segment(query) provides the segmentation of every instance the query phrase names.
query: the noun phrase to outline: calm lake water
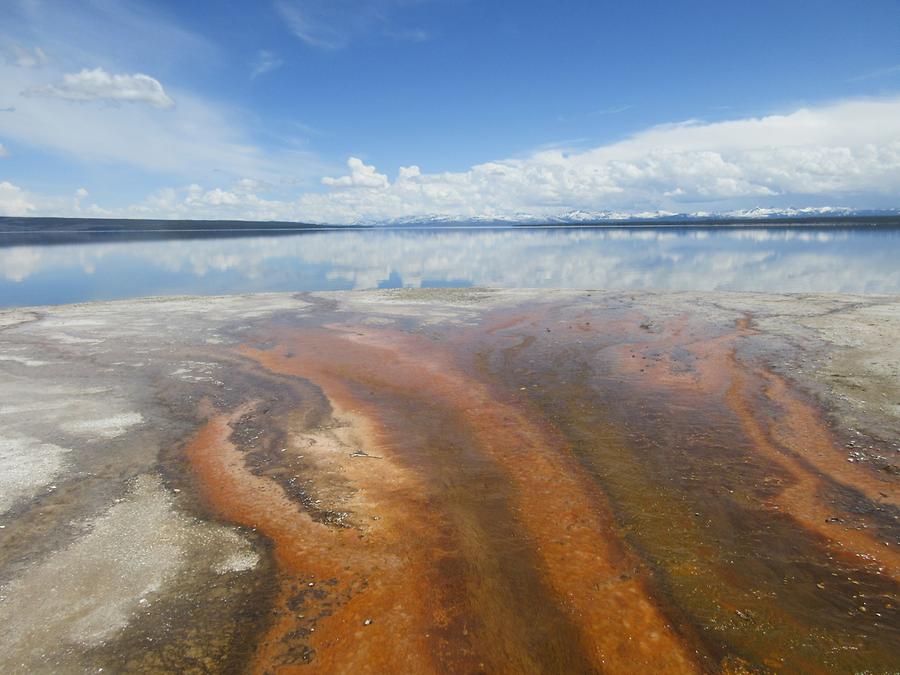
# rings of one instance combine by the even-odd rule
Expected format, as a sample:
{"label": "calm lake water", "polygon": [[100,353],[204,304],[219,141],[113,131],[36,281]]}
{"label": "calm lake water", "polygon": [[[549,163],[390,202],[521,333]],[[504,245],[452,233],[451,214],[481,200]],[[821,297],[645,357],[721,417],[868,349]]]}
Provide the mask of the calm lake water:
{"label": "calm lake water", "polygon": [[900,293],[900,227],[787,227],[734,228],[564,228],[384,229],[307,232],[293,234],[169,240],[114,239],[108,234],[96,234],[79,243],[49,244],[0,234],[0,306],[23,306],[176,294],[222,294],[254,292],[456,286],[536,287],[609,289],[722,290],[802,292]]}

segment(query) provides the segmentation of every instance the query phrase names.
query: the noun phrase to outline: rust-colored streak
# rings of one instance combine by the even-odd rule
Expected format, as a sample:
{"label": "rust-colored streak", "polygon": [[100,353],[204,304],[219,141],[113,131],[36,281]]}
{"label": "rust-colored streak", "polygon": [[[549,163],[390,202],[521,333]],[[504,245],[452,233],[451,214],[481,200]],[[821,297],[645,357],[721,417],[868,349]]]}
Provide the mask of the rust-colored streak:
{"label": "rust-colored streak", "polygon": [[[696,314],[651,321],[627,308],[615,312],[558,306],[529,331],[516,326],[499,333],[491,345],[506,345],[502,357],[481,357],[485,370],[517,389],[526,389],[538,412],[556,422],[622,519],[626,538],[655,566],[662,584],[654,590],[694,618],[711,654],[724,669],[756,666],[805,672],[844,672],[889,664],[897,643],[896,612],[896,476],[850,461],[823,414],[795,386],[761,365],[760,340],[749,316],[731,326],[717,325]],[[777,352],[762,353],[766,362],[779,360]],[[544,338],[526,345],[525,339],[537,335]]]}
{"label": "rust-colored streak", "polygon": [[[390,418],[382,451],[387,455],[401,445],[390,440],[427,423],[428,419],[407,419],[379,408],[378,397],[362,397],[356,391],[370,389],[430,401],[436,419],[455,421],[475,440],[479,453],[500,468],[513,488],[513,514],[496,514],[511,519],[510,528],[523,527],[547,586],[552,590],[557,606],[577,628],[580,638],[573,648],[583,650],[595,669],[613,673],[652,672],[691,672],[698,669],[689,649],[676,634],[651,597],[639,561],[623,544],[602,496],[570,454],[566,444],[510,402],[499,401],[484,383],[455,367],[451,357],[429,342],[398,333],[354,327],[353,332],[314,329],[280,335],[278,348],[270,350],[243,349],[243,353],[274,372],[309,378],[321,387],[333,403],[373,422]],[[477,653],[513,654],[540,647],[526,644],[476,645]],[[500,627],[491,633],[494,641],[515,640]],[[469,607],[474,616],[486,607]],[[490,617],[480,616],[480,622],[490,624]],[[427,473],[428,467],[416,466],[417,470]],[[477,484],[460,489],[477,490]],[[502,660],[493,665],[502,670]]]}
{"label": "rust-colored streak", "polygon": [[[402,527],[388,525],[372,529],[363,536],[356,530],[330,528],[311,519],[292,502],[275,482],[249,473],[240,451],[230,442],[231,424],[239,419],[244,410],[228,415],[214,415],[187,445],[187,457],[200,482],[203,496],[224,519],[262,531],[274,544],[281,585],[272,626],[258,647],[253,672],[371,672],[434,672],[437,657],[444,655],[443,664],[461,672],[476,669],[461,638],[453,650],[419,630],[444,608],[428,605],[442,599],[440,593],[423,593],[423,589],[441,585],[430,569],[435,557],[424,559],[420,552],[441,526],[430,518],[425,504],[417,503],[415,488],[400,472],[369,465],[366,469],[370,482],[386,487],[373,497],[404,502]],[[336,612],[335,595],[346,599]]]}
{"label": "rust-colored streak", "polygon": [[[358,323],[263,327],[262,347],[239,347],[244,366],[324,400],[314,415],[277,413],[289,453],[303,459],[302,475],[316,504],[349,513],[345,528],[315,516],[319,512],[249,461],[236,430],[253,403],[226,414],[212,414],[186,451],[206,500],[224,519],[258,529],[272,542],[280,583],[271,625],[256,651],[254,672],[698,672],[714,665],[725,672],[743,672],[744,666],[824,672],[860,664],[838,650],[839,644],[881,661],[892,650],[867,644],[894,607],[890,595],[900,574],[900,554],[883,542],[891,526],[886,516],[855,507],[896,503],[896,481],[848,461],[822,413],[787,381],[748,357],[743,345],[758,335],[749,316],[722,328],[686,314],[653,323],[630,308],[605,313],[547,303],[528,311],[488,313],[481,323],[449,329],[440,339]],[[770,533],[781,543],[771,555],[753,548]],[[306,428],[298,420],[327,418],[323,428]],[[852,626],[847,612],[865,615]]]}
{"label": "rust-colored streak", "polygon": [[876,480],[863,470],[846,468],[848,463],[839,453],[832,438],[823,428],[818,415],[807,405],[798,400],[785,385],[782,379],[770,373],[761,374],[766,394],[784,413],[775,419],[765,420],[750,405],[749,384],[739,368],[734,368],[727,401],[741,421],[757,452],[775,462],[788,472],[794,481],[778,495],[777,505],[795,518],[807,528],[829,539],[840,552],[875,562],[878,571],[896,580],[900,580],[900,553],[869,532],[848,527],[834,517],[836,506],[822,500],[829,486],[827,480],[839,482],[877,500],[879,493],[886,494],[894,491],[891,486]]}
{"label": "rust-colored streak", "polygon": [[[896,483],[878,479],[866,468],[847,462],[845,453],[826,425],[820,413],[802,400],[787,384],[783,378],[762,368],[738,362],[733,344],[735,338],[755,332],[746,320],[738,323],[735,335],[723,337],[723,345],[729,345],[729,349],[720,351],[715,360],[708,363],[707,368],[712,369],[721,364],[730,382],[726,399],[760,454],[777,463],[793,477],[794,483],[786,488],[778,498],[779,505],[809,529],[829,539],[840,552],[875,562],[878,571],[896,580],[900,580],[900,553],[870,532],[846,526],[834,518],[835,504],[824,501],[830,484],[848,487],[876,503],[884,494],[890,503],[896,503]],[[775,407],[776,415],[768,415],[758,406],[756,394],[761,390]]]}
{"label": "rust-colored streak", "polygon": [[[818,411],[799,397],[780,376],[753,364],[740,362],[736,354],[740,338],[757,334],[748,316],[736,321],[735,330],[712,336],[684,334],[684,325],[670,327],[657,339],[639,343],[626,343],[617,346],[619,370],[634,376],[641,373],[649,386],[670,389],[670,399],[693,400],[699,409],[704,401],[724,400],[742,426],[756,453],[788,473],[791,480],[771,506],[791,515],[806,528],[829,539],[839,553],[857,556],[874,563],[878,571],[896,580],[900,578],[900,553],[871,532],[847,526],[834,517],[836,506],[824,499],[831,485],[852,489],[874,502],[897,503],[897,483],[877,477],[867,468],[846,461],[846,456]],[[678,369],[671,353],[677,347],[693,355],[695,366],[688,370]],[[774,412],[762,409],[760,398],[764,398],[774,407]],[[635,353],[640,358],[628,358]]]}

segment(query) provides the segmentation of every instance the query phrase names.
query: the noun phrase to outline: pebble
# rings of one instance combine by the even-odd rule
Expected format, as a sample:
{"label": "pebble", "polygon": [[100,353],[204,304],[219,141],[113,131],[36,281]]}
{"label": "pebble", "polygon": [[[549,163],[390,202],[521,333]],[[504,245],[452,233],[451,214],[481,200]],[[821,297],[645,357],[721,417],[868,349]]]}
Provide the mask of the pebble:
{"label": "pebble", "polygon": [[366,626],[371,625],[372,621],[372,619],[368,618],[364,620],[363,624]]}

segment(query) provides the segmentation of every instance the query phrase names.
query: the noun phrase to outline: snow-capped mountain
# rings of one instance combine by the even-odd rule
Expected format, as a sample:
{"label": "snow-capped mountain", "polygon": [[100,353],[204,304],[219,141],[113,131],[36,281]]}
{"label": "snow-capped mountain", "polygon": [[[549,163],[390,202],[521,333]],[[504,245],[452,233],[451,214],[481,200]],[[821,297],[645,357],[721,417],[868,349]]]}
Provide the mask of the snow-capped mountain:
{"label": "snow-capped mountain", "polygon": [[370,220],[353,223],[357,225],[374,225],[400,227],[445,226],[534,225],[564,225],[660,223],[739,223],[743,221],[767,221],[789,219],[806,220],[875,217],[900,217],[900,209],[865,210],[842,207],[827,206],[823,207],[754,208],[721,212],[700,212],[678,213],[666,211],[627,212],[607,211],[569,210],[558,214],[542,215],[526,213],[474,216],[433,215],[411,216],[381,221]]}

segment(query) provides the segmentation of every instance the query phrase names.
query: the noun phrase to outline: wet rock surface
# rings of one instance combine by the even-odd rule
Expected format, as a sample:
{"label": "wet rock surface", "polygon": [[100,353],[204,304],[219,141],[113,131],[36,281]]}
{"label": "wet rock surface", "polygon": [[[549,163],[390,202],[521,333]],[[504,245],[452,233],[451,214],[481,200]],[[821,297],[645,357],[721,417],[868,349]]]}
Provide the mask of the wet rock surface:
{"label": "wet rock surface", "polygon": [[900,652],[900,299],[886,297],[419,289],[402,291],[158,299],[0,311],[0,668],[5,672],[385,672],[893,672]]}

